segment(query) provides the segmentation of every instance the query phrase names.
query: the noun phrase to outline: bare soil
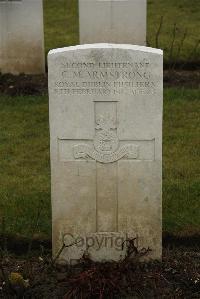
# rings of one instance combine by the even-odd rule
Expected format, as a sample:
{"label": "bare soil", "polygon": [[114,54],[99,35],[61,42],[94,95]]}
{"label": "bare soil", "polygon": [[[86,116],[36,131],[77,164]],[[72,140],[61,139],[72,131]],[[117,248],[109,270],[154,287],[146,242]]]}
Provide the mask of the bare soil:
{"label": "bare soil", "polygon": [[[0,93],[13,96],[18,95],[38,95],[47,94],[48,90],[48,81],[47,74],[39,75],[26,75],[22,74],[18,76],[16,76],[9,74],[0,75]],[[164,71],[164,87],[177,87],[196,88],[200,88],[200,70],[168,70],[170,69]]]}
{"label": "bare soil", "polygon": [[[51,252],[43,248],[40,252],[31,257],[17,257],[12,254],[4,254],[0,260],[0,298],[14,298],[61,299],[80,298],[84,299],[89,298],[133,298],[137,299],[142,298],[187,298],[189,299],[200,298],[200,253],[199,241],[192,246],[174,245],[174,241],[170,244],[166,239],[163,250],[163,261],[139,262],[138,257],[142,254],[133,249],[131,259],[129,255],[125,260],[120,262],[104,263],[94,263],[85,256],[77,265],[69,267],[65,265],[60,265],[52,264],[51,256]],[[28,286],[24,286],[22,283],[10,280],[9,279],[11,272],[20,273],[25,280],[28,280]]]}

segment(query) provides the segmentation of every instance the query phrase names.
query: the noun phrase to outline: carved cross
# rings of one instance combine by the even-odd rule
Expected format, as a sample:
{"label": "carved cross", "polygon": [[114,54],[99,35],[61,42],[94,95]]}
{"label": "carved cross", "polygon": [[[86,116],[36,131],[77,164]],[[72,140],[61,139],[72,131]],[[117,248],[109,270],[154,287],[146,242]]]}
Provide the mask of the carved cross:
{"label": "carved cross", "polygon": [[[89,139],[73,140],[72,149],[74,161],[85,160],[93,160],[96,164],[96,210],[96,231],[117,232],[118,230],[118,161],[123,160],[150,160],[154,160],[154,152],[155,140],[133,140],[119,139],[117,132],[117,129],[120,124],[118,123],[117,110],[117,101],[102,101],[94,101],[94,135],[93,139]],[[61,136],[58,141],[60,146],[61,158],[67,161],[69,158],[64,158],[65,152],[65,143],[72,141]],[[148,148],[147,152],[144,148]]]}

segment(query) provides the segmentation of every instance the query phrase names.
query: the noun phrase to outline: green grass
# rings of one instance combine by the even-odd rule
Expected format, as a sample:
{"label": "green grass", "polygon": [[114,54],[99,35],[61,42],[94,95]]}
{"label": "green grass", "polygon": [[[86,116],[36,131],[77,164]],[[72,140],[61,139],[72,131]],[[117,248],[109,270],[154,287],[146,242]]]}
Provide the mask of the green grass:
{"label": "green grass", "polygon": [[78,12],[78,0],[44,0],[44,26],[45,40],[45,44],[46,54],[50,49],[57,48],[67,46],[75,45],[79,43],[79,35]]}
{"label": "green grass", "polygon": [[200,171],[199,173],[200,165],[200,117],[200,94],[199,90],[167,89],[165,92],[164,115],[163,140],[163,221],[164,229],[172,232],[193,233],[197,230],[199,233],[200,223]]}
{"label": "green grass", "polygon": [[[164,17],[159,40],[159,47],[164,49],[164,57],[166,62],[170,60],[177,59],[178,48],[185,31],[187,29],[187,34],[179,55],[178,56],[178,60],[187,61],[190,57],[190,60],[200,60],[199,57],[200,53],[199,46],[196,52],[192,54],[195,45],[200,38],[200,0],[148,0],[147,29],[147,39],[151,47],[156,47],[155,38],[160,22],[161,15]],[[45,47],[47,53],[50,49],[78,44],[79,40],[78,34],[79,30],[78,25],[78,0],[44,0]],[[174,49],[171,56],[170,51],[173,35],[173,28],[175,22],[177,26],[176,36],[174,44]]]}
{"label": "green grass", "polygon": [[[200,38],[200,0],[148,0],[148,15],[147,38],[150,46],[155,47],[156,45],[155,38],[160,22],[162,15],[163,17],[163,26],[162,24],[159,40],[159,45],[164,51],[164,57],[166,62],[173,59],[177,59],[178,49],[185,32],[187,31],[185,40],[184,41],[178,59],[179,60],[187,61],[188,59],[193,60],[200,60],[199,57],[200,53],[199,48],[192,54],[195,46]],[[177,27],[172,55],[170,53],[173,37],[173,33],[174,23]]]}
{"label": "green grass", "polygon": [[[49,158],[48,118],[48,112],[47,97],[36,97],[32,96],[22,97],[4,97],[0,98],[0,125],[1,129],[0,142],[0,209],[1,217],[5,216],[6,231],[28,235],[32,229],[32,223],[36,224],[37,213],[41,209],[41,215],[37,231],[49,234],[51,225],[50,212],[50,181]],[[40,203],[42,199],[43,203]]]}
{"label": "green grass", "polygon": [[[36,222],[38,211],[41,212],[37,229],[37,233],[50,236],[51,232],[50,176],[49,157],[48,103],[48,96],[30,96],[18,97],[0,96],[0,103],[0,191],[0,216],[5,218],[6,232],[29,236],[33,226]],[[199,230],[200,224],[199,209],[200,211],[200,179],[199,175],[200,163],[200,144],[198,144],[200,133],[199,113],[200,111],[199,90],[175,89],[166,89],[164,96],[164,124],[163,131],[164,135],[163,144],[163,222],[165,231],[180,233],[192,233]]]}

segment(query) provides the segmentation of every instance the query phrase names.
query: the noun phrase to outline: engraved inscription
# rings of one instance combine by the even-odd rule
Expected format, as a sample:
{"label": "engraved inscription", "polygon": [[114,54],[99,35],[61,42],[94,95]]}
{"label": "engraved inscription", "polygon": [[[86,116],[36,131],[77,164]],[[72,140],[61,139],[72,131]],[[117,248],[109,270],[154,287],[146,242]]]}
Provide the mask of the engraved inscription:
{"label": "engraved inscription", "polygon": [[151,68],[153,67],[147,59],[136,62],[100,62],[96,63],[92,62],[72,62],[62,61],[58,64],[60,71],[60,78],[54,82],[54,91],[56,94],[77,95],[82,95],[107,96],[127,94],[130,95],[150,95],[156,93],[157,83],[151,72]]}

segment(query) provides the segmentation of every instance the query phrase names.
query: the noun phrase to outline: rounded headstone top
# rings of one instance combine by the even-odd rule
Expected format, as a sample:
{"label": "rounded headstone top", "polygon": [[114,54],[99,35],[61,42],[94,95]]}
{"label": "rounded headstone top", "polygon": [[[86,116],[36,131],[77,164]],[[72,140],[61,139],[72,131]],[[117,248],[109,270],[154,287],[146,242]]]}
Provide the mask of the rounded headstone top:
{"label": "rounded headstone top", "polygon": [[104,43],[97,43],[93,44],[88,44],[72,46],[54,49],[50,50],[48,54],[49,55],[50,55],[71,51],[89,49],[107,49],[111,48],[128,50],[132,50],[144,52],[149,52],[151,53],[163,55],[163,51],[160,49],[143,46],[127,44],[122,44]]}

